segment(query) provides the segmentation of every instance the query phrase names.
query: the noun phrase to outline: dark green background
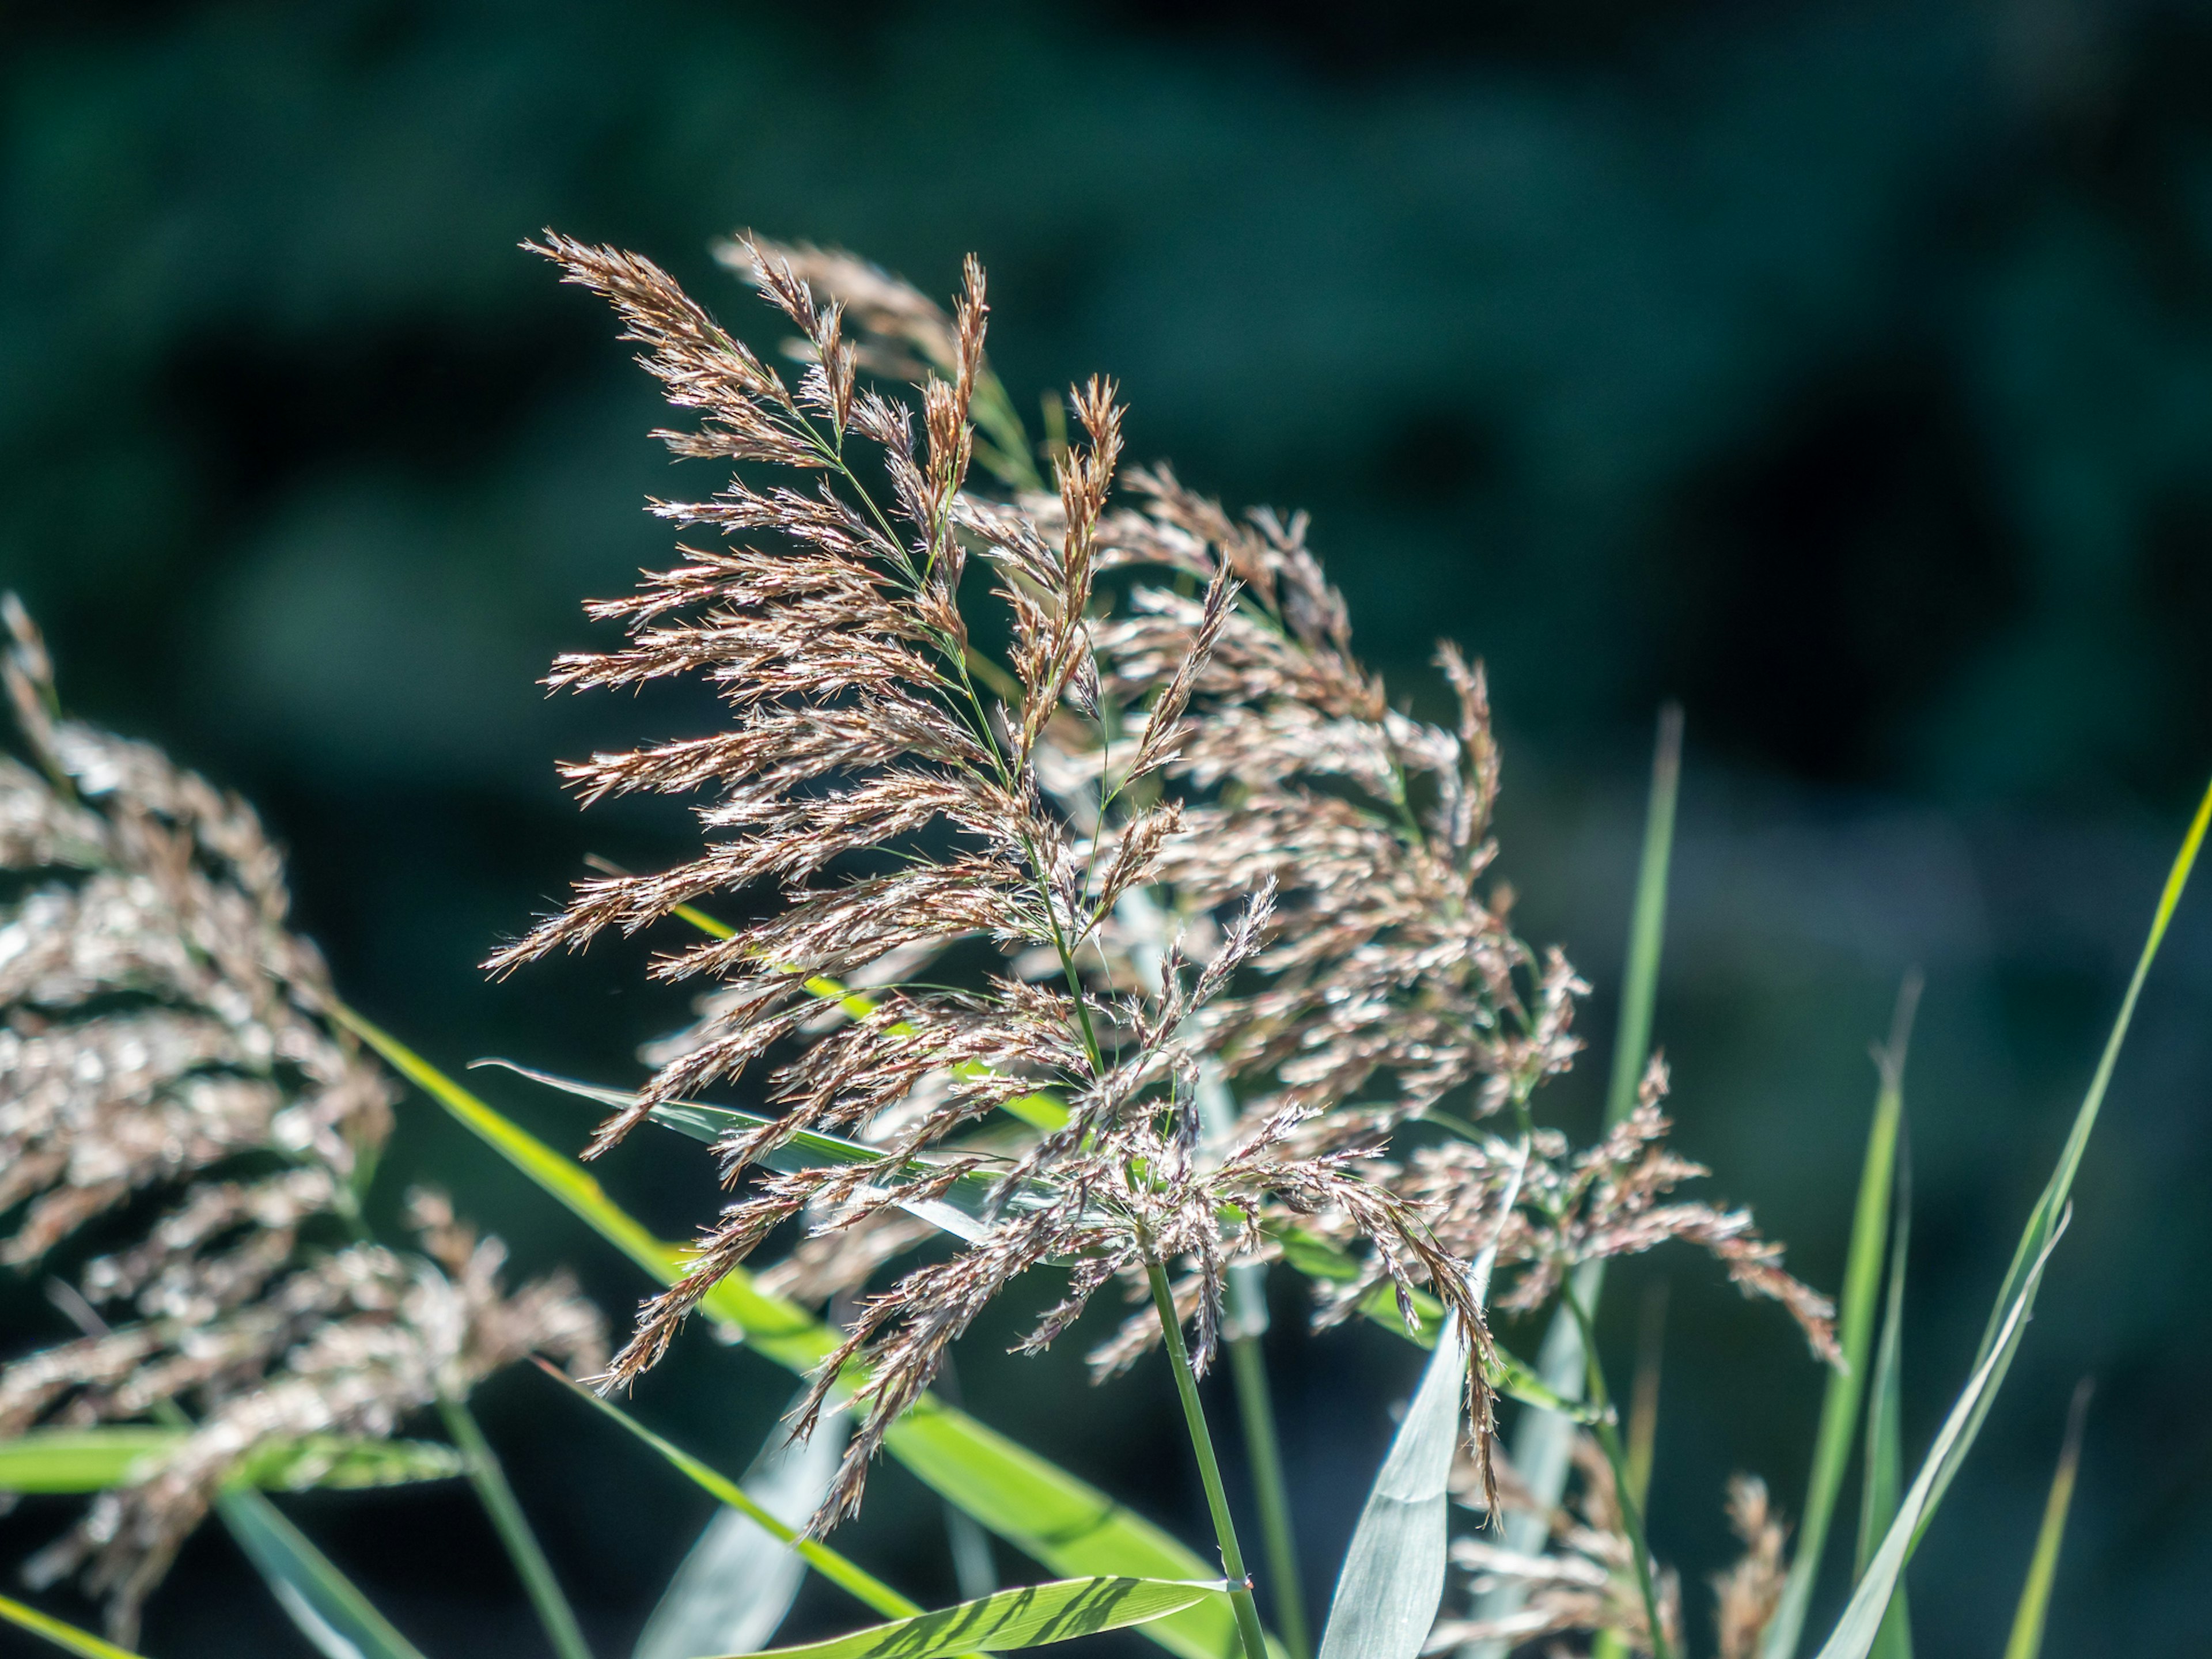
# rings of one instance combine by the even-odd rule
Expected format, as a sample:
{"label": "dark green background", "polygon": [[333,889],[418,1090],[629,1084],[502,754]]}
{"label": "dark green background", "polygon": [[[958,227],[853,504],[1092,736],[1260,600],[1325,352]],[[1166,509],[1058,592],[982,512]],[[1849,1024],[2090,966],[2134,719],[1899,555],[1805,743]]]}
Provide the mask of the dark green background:
{"label": "dark green background", "polygon": [[[1593,1062],[1553,1109],[1587,1123],[1609,1028],[1652,710],[1682,697],[1691,750],[1660,1034],[1675,1063],[1680,1143],[1832,1286],[1872,1086],[1864,1052],[1908,963],[1930,981],[1911,1093],[1917,1206],[1906,1430],[1917,1449],[1956,1389],[2020,1221],[2057,1148],[2211,750],[2212,21],[2202,5],[2008,0],[1945,5],[1523,1],[1426,12],[1309,4],[750,7],[652,3],[12,8],[0,27],[0,569],[48,624],[76,705],[251,793],[294,850],[301,912],[355,1000],[445,1061],[501,1052],[613,1080],[682,1011],[622,948],[488,986],[473,966],[597,850],[644,862],[684,844],[679,814],[572,811],[552,760],[710,719],[703,704],[542,698],[547,659],[594,638],[576,609],[666,550],[640,498],[684,489],[644,433],[659,416],[604,314],[514,246],[543,223],[645,250],[742,316],[706,245],[737,225],[852,246],[939,290],[970,248],[991,266],[998,363],[1017,389],[1110,370],[1131,401],[1133,449],[1231,499],[1309,507],[1368,654],[1428,708],[1430,640],[1447,632],[1489,659],[1508,750],[1504,860],[1532,938],[1564,940],[1595,983]],[[2074,1378],[2100,1378],[2050,1651],[2171,1650],[2212,1613],[2212,1434],[2204,1415],[2212,908],[2196,900],[2154,981],[2021,1364],[1912,1575],[1923,1653],[1999,1649]],[[1673,1284],[1655,1524],[1702,1629],[1728,1470],[1763,1471],[1794,1514],[1819,1379],[1784,1323],[1685,1257],[1651,1264]],[[706,1505],[532,1376],[495,1384],[485,1410],[596,1637],[621,1653]],[[433,1655],[541,1651],[480,1520],[452,1492],[300,1500],[294,1510]],[[1203,1521],[1156,1372],[1090,1394],[1076,1355],[1005,1361],[986,1332],[963,1352],[978,1407],[1197,1538]],[[1285,1285],[1277,1335],[1314,1602],[1322,1603],[1413,1357],[1373,1331],[1303,1340]],[[530,1268],[568,1260],[617,1317],[642,1286],[620,1263],[419,1102],[406,1107],[382,1202],[423,1173],[455,1186]],[[646,1417],[741,1465],[781,1402],[784,1378],[699,1336],[638,1394]],[[155,1656],[302,1650],[219,1536],[196,1542],[147,1627]],[[845,1542],[924,1594],[950,1593],[933,1510],[892,1469]],[[673,1234],[713,1202],[703,1158],[641,1136],[605,1172],[612,1190]],[[493,1079],[486,1092],[566,1145],[584,1127],[568,1106]],[[35,1504],[0,1528],[10,1559],[66,1518]],[[9,1294],[11,1346],[47,1328],[27,1285]],[[1643,1273],[1619,1277],[1613,1324],[1626,1345]],[[794,1633],[848,1615],[811,1590]]]}

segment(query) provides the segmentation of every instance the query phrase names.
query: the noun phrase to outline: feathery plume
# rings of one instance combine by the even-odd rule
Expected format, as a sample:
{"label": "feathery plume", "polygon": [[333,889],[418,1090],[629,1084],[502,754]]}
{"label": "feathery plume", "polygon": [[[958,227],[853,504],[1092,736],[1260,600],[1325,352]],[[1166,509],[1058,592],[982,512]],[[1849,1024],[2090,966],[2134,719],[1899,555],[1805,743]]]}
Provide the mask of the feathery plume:
{"label": "feathery plume", "polygon": [[258,1451],[312,1434],[391,1435],[407,1412],[466,1390],[496,1366],[533,1350],[589,1365],[601,1349],[598,1317],[561,1276],[504,1296],[495,1279],[501,1247],[468,1237],[439,1200],[418,1204],[428,1255],[398,1255],[365,1240],[356,1198],[390,1129],[392,1084],[327,1017],[331,986],[319,952],[289,928],[283,862],[251,809],[153,749],[61,717],[44,641],[12,594],[0,600],[9,639],[3,670],[21,737],[39,770],[0,755],[0,1261],[23,1268],[150,1196],[161,1206],[141,1235],[91,1258],[78,1275],[84,1302],[122,1310],[122,1322],[0,1364],[0,1437],[43,1422],[76,1426],[192,1406],[199,1421],[179,1450],[97,1499],[77,1528],[31,1564],[40,1582],[80,1569],[122,1636],[228,1476]]}
{"label": "feathery plume", "polygon": [[[702,412],[696,428],[665,435],[677,454],[805,470],[812,490],[734,477],[708,501],[653,505],[663,517],[725,538],[589,614],[627,624],[625,648],[559,659],[550,684],[615,688],[672,674],[703,674],[732,711],[723,732],[591,759],[567,769],[583,796],[704,791],[705,850],[673,871],[583,882],[568,907],[492,959],[494,970],[653,922],[708,893],[781,890],[764,917],[659,960],[657,975],[717,981],[695,1028],[663,1049],[646,1089],[603,1125],[590,1151],[603,1154],[657,1108],[762,1067],[776,1116],[722,1141],[725,1176],[749,1183],[702,1240],[685,1279],[647,1305],[609,1380],[627,1382],[654,1362],[707,1289],[796,1217],[834,1234],[987,1176],[999,1196],[962,1247],[865,1301],[799,1417],[803,1432],[856,1358],[866,1416],[817,1525],[853,1510],[888,1424],[924,1389],[949,1346],[1018,1274],[1047,1261],[1068,1264],[1068,1289],[1024,1346],[1051,1342],[1110,1280],[1142,1281],[1155,1263],[1187,1263],[1196,1364],[1212,1353],[1226,1264],[1266,1248],[1256,1218],[1269,1207],[1341,1214],[1409,1300],[1418,1273],[1486,1340],[1463,1277],[1412,1208],[1358,1176],[1337,1149],[1300,1146],[1312,1108],[1286,1097],[1224,1147],[1202,1144],[1195,1092],[1234,981],[1269,947],[1277,882],[1260,866],[1206,890],[1204,908],[1234,912],[1202,962],[1169,945],[1140,983],[1114,973],[1123,900],[1164,879],[1191,835],[1182,807],[1140,787],[1175,760],[1185,703],[1201,691],[1236,616],[1241,573],[1218,564],[1182,636],[1157,642],[1162,683],[1134,742],[1115,744],[1095,608],[1111,550],[1122,418],[1112,382],[1093,379],[1071,398],[1081,441],[1055,454],[1053,491],[997,503],[969,491],[988,313],[982,270],[971,258],[951,311],[896,310],[835,260],[748,239],[732,258],[799,335],[806,370],[792,386],[642,258],[550,234],[533,247],[613,303],[674,403]],[[819,988],[908,957],[981,944],[1048,966],[1038,978],[997,971],[958,991],[893,978],[858,1012],[825,1025]],[[900,329],[924,358],[918,405],[853,384],[841,363],[870,364],[843,337],[848,313],[870,319],[865,338]],[[989,1113],[1043,1090],[1065,1103],[1066,1123],[1015,1149],[975,1139]],[[872,1161],[767,1173],[757,1168],[799,1131],[836,1131],[878,1149]],[[972,638],[969,558],[979,558],[1010,644],[1000,666]],[[817,1249],[787,1275],[821,1291],[824,1267],[865,1277],[900,1229],[842,1254]],[[1119,749],[1069,800],[1052,776]]]}

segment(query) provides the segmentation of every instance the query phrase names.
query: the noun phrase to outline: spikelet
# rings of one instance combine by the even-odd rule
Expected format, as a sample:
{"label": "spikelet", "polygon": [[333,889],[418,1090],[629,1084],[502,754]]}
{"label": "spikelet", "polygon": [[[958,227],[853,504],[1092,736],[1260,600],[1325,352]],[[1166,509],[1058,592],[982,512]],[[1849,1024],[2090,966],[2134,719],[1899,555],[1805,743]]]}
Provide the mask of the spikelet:
{"label": "spikelet", "polygon": [[[974,260],[950,313],[884,297],[833,258],[747,241],[732,258],[800,337],[804,373],[791,385],[642,258],[549,234],[536,248],[612,302],[675,404],[701,411],[695,427],[664,435],[676,453],[796,470],[814,486],[757,484],[741,473],[706,501],[654,504],[662,516],[725,538],[590,613],[628,626],[625,648],[559,659],[550,684],[619,688],[670,675],[703,675],[731,708],[724,731],[592,759],[567,769],[581,796],[703,791],[704,852],[673,871],[581,883],[570,906],[492,960],[497,971],[613,929],[634,933],[705,895],[779,893],[760,920],[659,960],[659,975],[714,980],[697,1026],[663,1050],[646,1089],[602,1127],[591,1151],[603,1153],[659,1105],[760,1068],[776,1120],[721,1143],[726,1176],[749,1183],[702,1241],[687,1278],[647,1305],[611,1378],[624,1382],[653,1363],[705,1291],[796,1216],[822,1229],[859,1228],[981,1174],[995,1182],[1000,1202],[950,1259],[915,1267],[861,1306],[800,1420],[806,1427],[847,1359],[864,1360],[866,1417],[817,1525],[857,1505],[868,1460],[969,1322],[1019,1273],[1048,1260],[1069,1263],[1067,1291],[1027,1339],[1041,1347],[1069,1327],[1104,1284],[1183,1263],[1198,1364],[1212,1353],[1225,1266],[1266,1246],[1252,1219],[1269,1206],[1341,1214],[1407,1297],[1419,1278],[1459,1309],[1481,1351],[1487,1337],[1462,1275],[1409,1206],[1358,1176],[1333,1146],[1301,1147],[1312,1107],[1287,1097],[1250,1120],[1231,1146],[1202,1146],[1195,1097],[1234,980],[1268,948],[1277,884],[1266,867],[1207,890],[1203,906],[1221,914],[1202,961],[1162,940],[1141,976],[1115,971],[1131,955],[1121,915],[1192,837],[1183,808],[1158,789],[1212,653],[1238,613],[1241,572],[1214,563],[1153,688],[1112,703],[1099,671],[1098,578],[1115,554],[1109,507],[1122,440],[1113,385],[1095,379],[1071,395],[1081,441],[1055,455],[1054,493],[991,502],[967,488],[986,370],[984,276]],[[906,959],[981,945],[1015,957],[1017,972],[975,972],[958,992],[890,976],[865,1013],[823,1026],[826,988]],[[880,1149],[872,1162],[766,1175],[759,1164],[800,1130],[835,1130]],[[975,1138],[994,1109],[1042,1089],[1066,1103],[1066,1125],[1013,1148]],[[921,354],[918,408],[856,381],[888,331]],[[988,569],[1012,672],[975,647],[963,578],[972,554]],[[904,1241],[896,1231],[843,1255],[817,1249],[787,1275],[820,1291],[826,1268],[866,1275]],[[848,314],[863,326],[868,354],[845,337]]]}
{"label": "spikelet", "polygon": [[[1674,1188],[1711,1172],[1674,1154],[1664,1143],[1670,1124],[1660,1109],[1668,1085],[1665,1064],[1656,1056],[1644,1076],[1636,1108],[1595,1146],[1574,1154],[1557,1131],[1537,1130],[1524,1161],[1518,1145],[1494,1136],[1477,1144],[1457,1139],[1418,1149],[1401,1163],[1376,1162],[1365,1166],[1369,1176],[1426,1218],[1435,1238],[1449,1252],[1471,1254],[1496,1240],[1498,1278],[1493,1305],[1519,1314],[1543,1307],[1583,1262],[1640,1254],[1671,1242],[1708,1252],[1747,1296],[1771,1299],[1791,1314],[1814,1354],[1832,1364],[1842,1363],[1833,1333],[1833,1304],[1782,1269],[1782,1247],[1760,1237],[1749,1212],[1693,1202],[1661,1202]],[[1320,1317],[1327,1323],[1357,1308],[1378,1281],[1371,1268],[1355,1279],[1322,1287]],[[1325,1237],[1347,1229],[1325,1216],[1308,1226]]]}
{"label": "spikelet", "polygon": [[289,930],[283,864],[250,808],[145,746],[59,718],[44,643],[12,594],[1,602],[12,641],[4,669],[21,733],[40,770],[0,756],[0,1261],[27,1268],[87,1231],[108,1245],[79,1274],[88,1335],[0,1364],[0,1437],[42,1422],[77,1426],[188,1406],[200,1420],[179,1452],[96,1499],[82,1524],[31,1565],[40,1581],[81,1568],[120,1636],[239,1462],[271,1444],[323,1432],[391,1435],[407,1412],[465,1390],[506,1361],[538,1350],[588,1365],[602,1349],[598,1316],[560,1276],[505,1297],[495,1280],[501,1247],[467,1237],[437,1199],[418,1203],[429,1253],[402,1255],[364,1241],[353,1196],[391,1128],[392,1083],[325,1016],[331,982],[314,947]]}

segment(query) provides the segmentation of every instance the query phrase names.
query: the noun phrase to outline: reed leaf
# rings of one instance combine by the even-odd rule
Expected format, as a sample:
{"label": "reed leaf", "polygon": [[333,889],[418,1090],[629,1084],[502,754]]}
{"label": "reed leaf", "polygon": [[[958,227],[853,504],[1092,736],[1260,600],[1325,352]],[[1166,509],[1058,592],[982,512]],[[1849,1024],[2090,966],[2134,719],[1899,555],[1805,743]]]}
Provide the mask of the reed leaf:
{"label": "reed leaf", "polygon": [[[1910,1237],[1909,1144],[1900,1130],[1885,1312],[1868,1387],[1863,1478],[1854,1583],[1863,1576],[1869,1560],[1894,1516],[1904,1487],[1901,1418],[1901,1352],[1904,1296]],[[1912,1659],[1907,1590],[1900,1577],[1872,1651],[1872,1659]]]}
{"label": "reed leaf", "polygon": [[258,1492],[232,1492],[218,1498],[216,1506],[226,1525],[296,1626],[326,1659],[422,1659],[421,1654],[314,1546]]}
{"label": "reed leaf", "polygon": [[[765,1528],[747,1510],[725,1504],[718,1509],[668,1584],[634,1648],[632,1659],[692,1659],[699,1654],[757,1649],[774,1638],[804,1581],[807,1561],[776,1533]],[[812,1513],[830,1488],[842,1450],[847,1419],[838,1413],[826,1417],[810,1438],[789,1439],[781,1423],[774,1426],[739,1490],[759,1509],[789,1528]]]}
{"label": "reed leaf", "polygon": [[830,1580],[878,1612],[895,1617],[919,1614],[924,1609],[827,1546],[802,1537],[797,1528],[775,1514],[756,1497],[707,1463],[645,1426],[620,1407],[550,1368],[546,1368],[548,1375],[653,1449],[673,1468]]}
{"label": "reed leaf", "polygon": [[2030,1216],[1992,1314],[1972,1373],[1819,1659],[1863,1659],[1870,1651],[1895,1583],[1978,1431],[2020,1340],[2044,1268],[2064,1225],[2071,1186],[2100,1111],[2142,990],[2212,823],[2212,787],[2208,787],[2171,867],[2143,946],[2102,1054],[2054,1171]]}
{"label": "reed leaf", "polygon": [[[123,1485],[149,1460],[172,1454],[188,1439],[188,1430],[155,1425],[121,1425],[77,1430],[37,1430],[0,1443],[0,1492],[20,1494],[90,1493]],[[431,1442],[380,1440],[366,1437],[319,1436],[270,1446],[252,1454],[231,1477],[234,1484],[281,1490],[380,1486],[453,1478],[462,1473],[460,1460],[452,1448]]]}
{"label": "reed leaf", "polygon": [[[997,1535],[1053,1571],[1073,1577],[1112,1575],[1184,1581],[1204,1579],[1208,1565],[1179,1540],[1049,1462],[927,1393],[890,1430],[885,1447],[910,1472]],[[607,1198],[599,1184],[572,1159],[546,1146],[410,1048],[351,1009],[338,1007],[333,1016],[493,1148],[660,1283],[672,1283],[684,1272],[684,1250],[663,1243]],[[760,1291],[742,1268],[721,1279],[702,1303],[702,1311],[756,1352],[793,1371],[805,1376],[836,1349],[835,1334],[795,1305]],[[1144,1626],[1144,1633],[1182,1659],[1219,1659],[1238,1645],[1234,1622],[1223,1597],[1194,1602]]]}
{"label": "reed leaf", "polygon": [[142,1659],[139,1655],[63,1620],[0,1595],[0,1618],[55,1646],[88,1659]]}
{"label": "reed leaf", "polygon": [[1796,1549],[1784,1589],[1761,1649],[1765,1659],[1789,1659],[1796,1650],[1856,1431],[1888,1237],[1905,1061],[1923,981],[1916,970],[1900,986],[1888,1042],[1876,1054],[1880,1081],[1863,1163],[1836,1330],[1845,1364],[1830,1370],[1826,1382]]}
{"label": "reed leaf", "polygon": [[1227,1586],[1220,1582],[1177,1582],[1122,1577],[1092,1577],[1023,1587],[817,1643],[769,1650],[759,1659],[943,1659],[985,1649],[1002,1650],[1042,1645],[1153,1621],[1207,1601],[1223,1601]]}
{"label": "reed leaf", "polygon": [[1434,1622],[1444,1585],[1448,1521],[1448,1484],[1461,1428],[1462,1395],[1468,1365],[1468,1346],[1457,1317],[1449,1316],[1419,1386],[1368,1496],[1341,1570],[1319,1647],[1320,1659],[1415,1659]]}
{"label": "reed leaf", "polygon": [[2087,1410],[2094,1385],[2086,1377],[2077,1386],[2069,1413],[2068,1425],[2027,1578],[2002,1659],[2039,1659],[2048,1607],[2077,1474]]}
{"label": "reed leaf", "polygon": [[[1605,1120],[1607,1127],[1624,1120],[1635,1105],[1638,1081],[1650,1050],[1679,791],[1684,718],[1680,705],[1669,702],[1660,712],[1624,972]],[[1523,1412],[1512,1443],[1512,1460],[1534,1499],[1530,1509],[1504,1518],[1505,1546],[1525,1553],[1540,1548],[1545,1534],[1545,1519],[1565,1492],[1574,1424],[1570,1415],[1554,1409]],[[1586,1362],[1581,1330],[1565,1307],[1556,1310],[1538,1356],[1535,1378],[1561,1400],[1579,1401],[1584,1389]],[[1479,1620],[1504,1620],[1519,1610],[1526,1593],[1522,1585],[1500,1583],[1478,1597],[1475,1615]],[[1602,1261],[1579,1267],[1571,1283],[1583,1307],[1595,1313],[1605,1279]],[[1501,1659],[1504,1645],[1485,1642],[1469,1649],[1470,1659]]]}

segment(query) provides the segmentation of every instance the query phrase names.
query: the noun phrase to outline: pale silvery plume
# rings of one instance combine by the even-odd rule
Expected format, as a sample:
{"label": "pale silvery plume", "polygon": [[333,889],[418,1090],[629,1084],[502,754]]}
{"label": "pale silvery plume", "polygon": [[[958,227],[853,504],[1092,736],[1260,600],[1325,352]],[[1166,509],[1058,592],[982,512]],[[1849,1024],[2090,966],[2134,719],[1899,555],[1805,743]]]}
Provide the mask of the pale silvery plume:
{"label": "pale silvery plume", "polygon": [[[1650,1652],[1650,1617],[1635,1576],[1633,1554],[1612,1468],[1591,1436],[1578,1432],[1571,1454],[1577,1490],[1550,1518],[1548,1548],[1526,1555],[1479,1536],[1460,1538],[1451,1545],[1451,1562],[1466,1574],[1464,1590],[1475,1599],[1504,1583],[1520,1586],[1526,1597],[1518,1610],[1497,1619],[1444,1618],[1432,1630],[1424,1650],[1431,1654],[1492,1642],[1517,1649],[1546,1637],[1568,1634],[1612,1635],[1633,1652]],[[1740,1474],[1728,1482],[1725,1514],[1743,1552],[1726,1571],[1712,1576],[1717,1659],[1753,1659],[1785,1586],[1787,1527],[1771,1505],[1764,1481]],[[1680,1590],[1672,1571],[1655,1571],[1655,1592],[1671,1649],[1680,1652]],[[1516,1473],[1501,1460],[1495,1476],[1504,1508],[1526,1510],[1531,1503]],[[1479,1499],[1472,1462],[1463,1462],[1455,1476],[1455,1489],[1476,1508],[1492,1508]],[[1545,1651],[1563,1657],[1571,1650],[1554,1644]]]}
{"label": "pale silvery plume", "polygon": [[19,605],[8,595],[6,678],[22,739],[39,770],[0,755],[0,1261],[27,1268],[87,1231],[103,1249],[78,1273],[82,1297],[112,1310],[115,1325],[0,1364],[0,1437],[43,1423],[75,1426],[188,1407],[200,1420],[179,1449],[96,1500],[82,1524],[32,1565],[41,1579],[84,1566],[88,1589],[107,1598],[110,1624],[123,1632],[228,1476],[259,1451],[312,1435],[391,1435],[408,1412],[465,1392],[490,1370],[533,1350],[589,1364],[602,1350],[598,1317],[562,1276],[504,1295],[495,1276],[504,1251],[459,1229],[440,1199],[417,1200],[428,1255],[397,1254],[365,1240],[355,1194],[391,1128],[392,1082],[325,1017],[331,989],[320,955],[289,928],[283,863],[251,809],[153,749],[59,717],[46,647]]}
{"label": "pale silvery plume", "polygon": [[[669,872],[584,882],[569,908],[493,960],[499,969],[615,927],[634,932],[708,894],[781,890],[764,918],[661,959],[657,973],[719,980],[702,1021],[593,1142],[603,1152],[658,1106],[765,1064],[775,1121],[722,1142],[726,1174],[754,1182],[707,1235],[684,1280],[648,1304],[613,1376],[628,1380],[653,1363],[705,1291],[794,1216],[848,1227],[988,1174],[1002,1198],[950,1260],[916,1267],[860,1308],[846,1345],[821,1374],[805,1426],[854,1357],[865,1361],[866,1416],[820,1520],[851,1510],[887,1425],[923,1389],[948,1346],[1018,1273],[1048,1260],[1069,1263],[1069,1290],[1028,1340],[1048,1343],[1109,1280],[1176,1259],[1190,1264],[1199,1363],[1211,1352],[1224,1263],[1265,1248],[1255,1218],[1271,1203],[1344,1214],[1404,1290],[1422,1278],[1455,1304],[1481,1341],[1480,1312],[1413,1211],[1329,1150],[1292,1155],[1307,1111],[1295,1102],[1255,1120],[1226,1156],[1201,1156],[1194,1097],[1212,1007],[1267,938],[1273,898],[1265,871],[1212,898],[1237,911],[1202,964],[1166,947],[1149,985],[1116,989],[1091,974],[1121,901],[1154,881],[1183,830],[1180,806],[1145,787],[1175,756],[1186,702],[1238,599],[1235,573],[1214,571],[1171,670],[1144,700],[1087,814],[1072,817],[1043,786],[1068,728],[1105,735],[1092,607],[1122,420],[1110,386],[1094,380],[1072,398],[1084,441],[1058,456],[1050,504],[987,503],[967,491],[986,319],[982,272],[972,259],[916,412],[861,385],[840,304],[822,302],[788,259],[757,243],[743,257],[764,296],[800,333],[809,366],[790,385],[647,260],[550,234],[538,249],[613,302],[674,404],[702,412],[699,425],[664,435],[677,454],[795,470],[817,487],[757,487],[741,474],[707,501],[654,504],[660,515],[726,538],[591,613],[629,625],[627,648],[560,659],[552,684],[621,687],[672,675],[703,675],[733,711],[726,730],[568,767],[586,801],[620,791],[708,792],[705,852]],[[1041,981],[996,973],[966,992],[893,981],[863,1014],[823,1030],[823,986],[962,940],[1048,953],[1058,971]],[[951,1139],[1042,1086],[1066,1102],[1066,1126],[1005,1152]],[[748,1177],[750,1168],[803,1129],[867,1139],[881,1156],[857,1164]],[[987,562],[1010,638],[1011,674],[976,649],[963,579],[972,552]]]}

